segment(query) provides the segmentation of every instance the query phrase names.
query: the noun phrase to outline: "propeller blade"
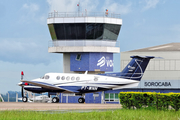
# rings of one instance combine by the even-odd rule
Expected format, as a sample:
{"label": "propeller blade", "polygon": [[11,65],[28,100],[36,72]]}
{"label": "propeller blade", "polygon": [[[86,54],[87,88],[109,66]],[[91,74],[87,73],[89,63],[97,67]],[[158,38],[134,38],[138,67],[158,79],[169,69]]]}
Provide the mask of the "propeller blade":
{"label": "propeller blade", "polygon": [[24,90],[23,92],[24,86],[22,86],[21,93],[22,97],[24,97]]}
{"label": "propeller blade", "polygon": [[48,92],[48,96],[50,99],[50,92]]}

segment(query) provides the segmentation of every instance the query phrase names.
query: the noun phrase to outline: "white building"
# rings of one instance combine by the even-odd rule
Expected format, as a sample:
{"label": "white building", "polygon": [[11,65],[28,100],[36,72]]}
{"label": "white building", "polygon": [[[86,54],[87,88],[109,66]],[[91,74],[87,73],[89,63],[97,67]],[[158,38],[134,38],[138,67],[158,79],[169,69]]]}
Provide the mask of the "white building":
{"label": "white building", "polygon": [[172,43],[168,44],[156,46],[155,46],[147,48],[139,49],[125,52],[121,52],[121,70],[125,67],[130,60],[130,56],[134,55],[149,56],[162,57],[160,58],[152,59],[149,64],[142,79],[145,80],[180,80],[180,43]]}

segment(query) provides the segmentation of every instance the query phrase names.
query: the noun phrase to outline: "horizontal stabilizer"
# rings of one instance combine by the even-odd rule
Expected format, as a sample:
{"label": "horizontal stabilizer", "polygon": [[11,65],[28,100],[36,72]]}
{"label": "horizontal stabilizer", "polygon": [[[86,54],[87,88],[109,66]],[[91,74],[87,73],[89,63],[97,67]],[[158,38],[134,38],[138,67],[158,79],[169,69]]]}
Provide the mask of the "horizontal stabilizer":
{"label": "horizontal stabilizer", "polygon": [[152,56],[141,56],[135,55],[137,56],[131,56],[129,57],[134,58],[147,59],[152,59],[156,57]]}

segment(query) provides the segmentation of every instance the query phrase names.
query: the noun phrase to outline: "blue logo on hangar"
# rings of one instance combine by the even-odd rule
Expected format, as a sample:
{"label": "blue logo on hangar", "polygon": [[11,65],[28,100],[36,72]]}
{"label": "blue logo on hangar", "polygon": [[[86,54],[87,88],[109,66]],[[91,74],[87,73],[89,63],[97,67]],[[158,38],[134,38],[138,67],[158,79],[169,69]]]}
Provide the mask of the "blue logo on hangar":
{"label": "blue logo on hangar", "polygon": [[92,71],[113,71],[113,53],[103,53],[97,52],[99,53],[71,53],[70,56],[70,70],[73,71],[87,71],[85,70]]}

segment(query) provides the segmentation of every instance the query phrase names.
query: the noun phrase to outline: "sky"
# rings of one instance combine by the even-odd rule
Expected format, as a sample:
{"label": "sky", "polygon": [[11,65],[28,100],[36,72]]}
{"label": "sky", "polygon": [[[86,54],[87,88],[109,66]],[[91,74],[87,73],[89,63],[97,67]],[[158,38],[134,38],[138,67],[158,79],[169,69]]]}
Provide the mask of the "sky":
{"label": "sky", "polygon": [[[48,45],[50,40],[51,42],[51,37],[48,29],[47,22],[48,13],[52,12],[55,10],[59,12],[78,12],[77,3],[80,1],[81,11],[85,11],[85,8],[89,12],[105,12],[105,9],[107,9],[111,12],[121,14],[121,18],[123,22],[119,35],[118,40],[120,44],[120,52],[143,48],[164,44],[175,42],[180,42],[180,18],[179,14],[180,10],[180,0],[9,0],[3,1],[1,0],[0,3],[0,93],[5,93],[8,91],[20,91],[21,88],[16,84],[20,82],[20,75],[21,71],[24,71],[26,81],[29,80],[40,77],[49,72],[63,72],[63,65],[62,54],[48,53]],[[120,54],[114,54],[114,71],[116,72],[120,71]]]}

